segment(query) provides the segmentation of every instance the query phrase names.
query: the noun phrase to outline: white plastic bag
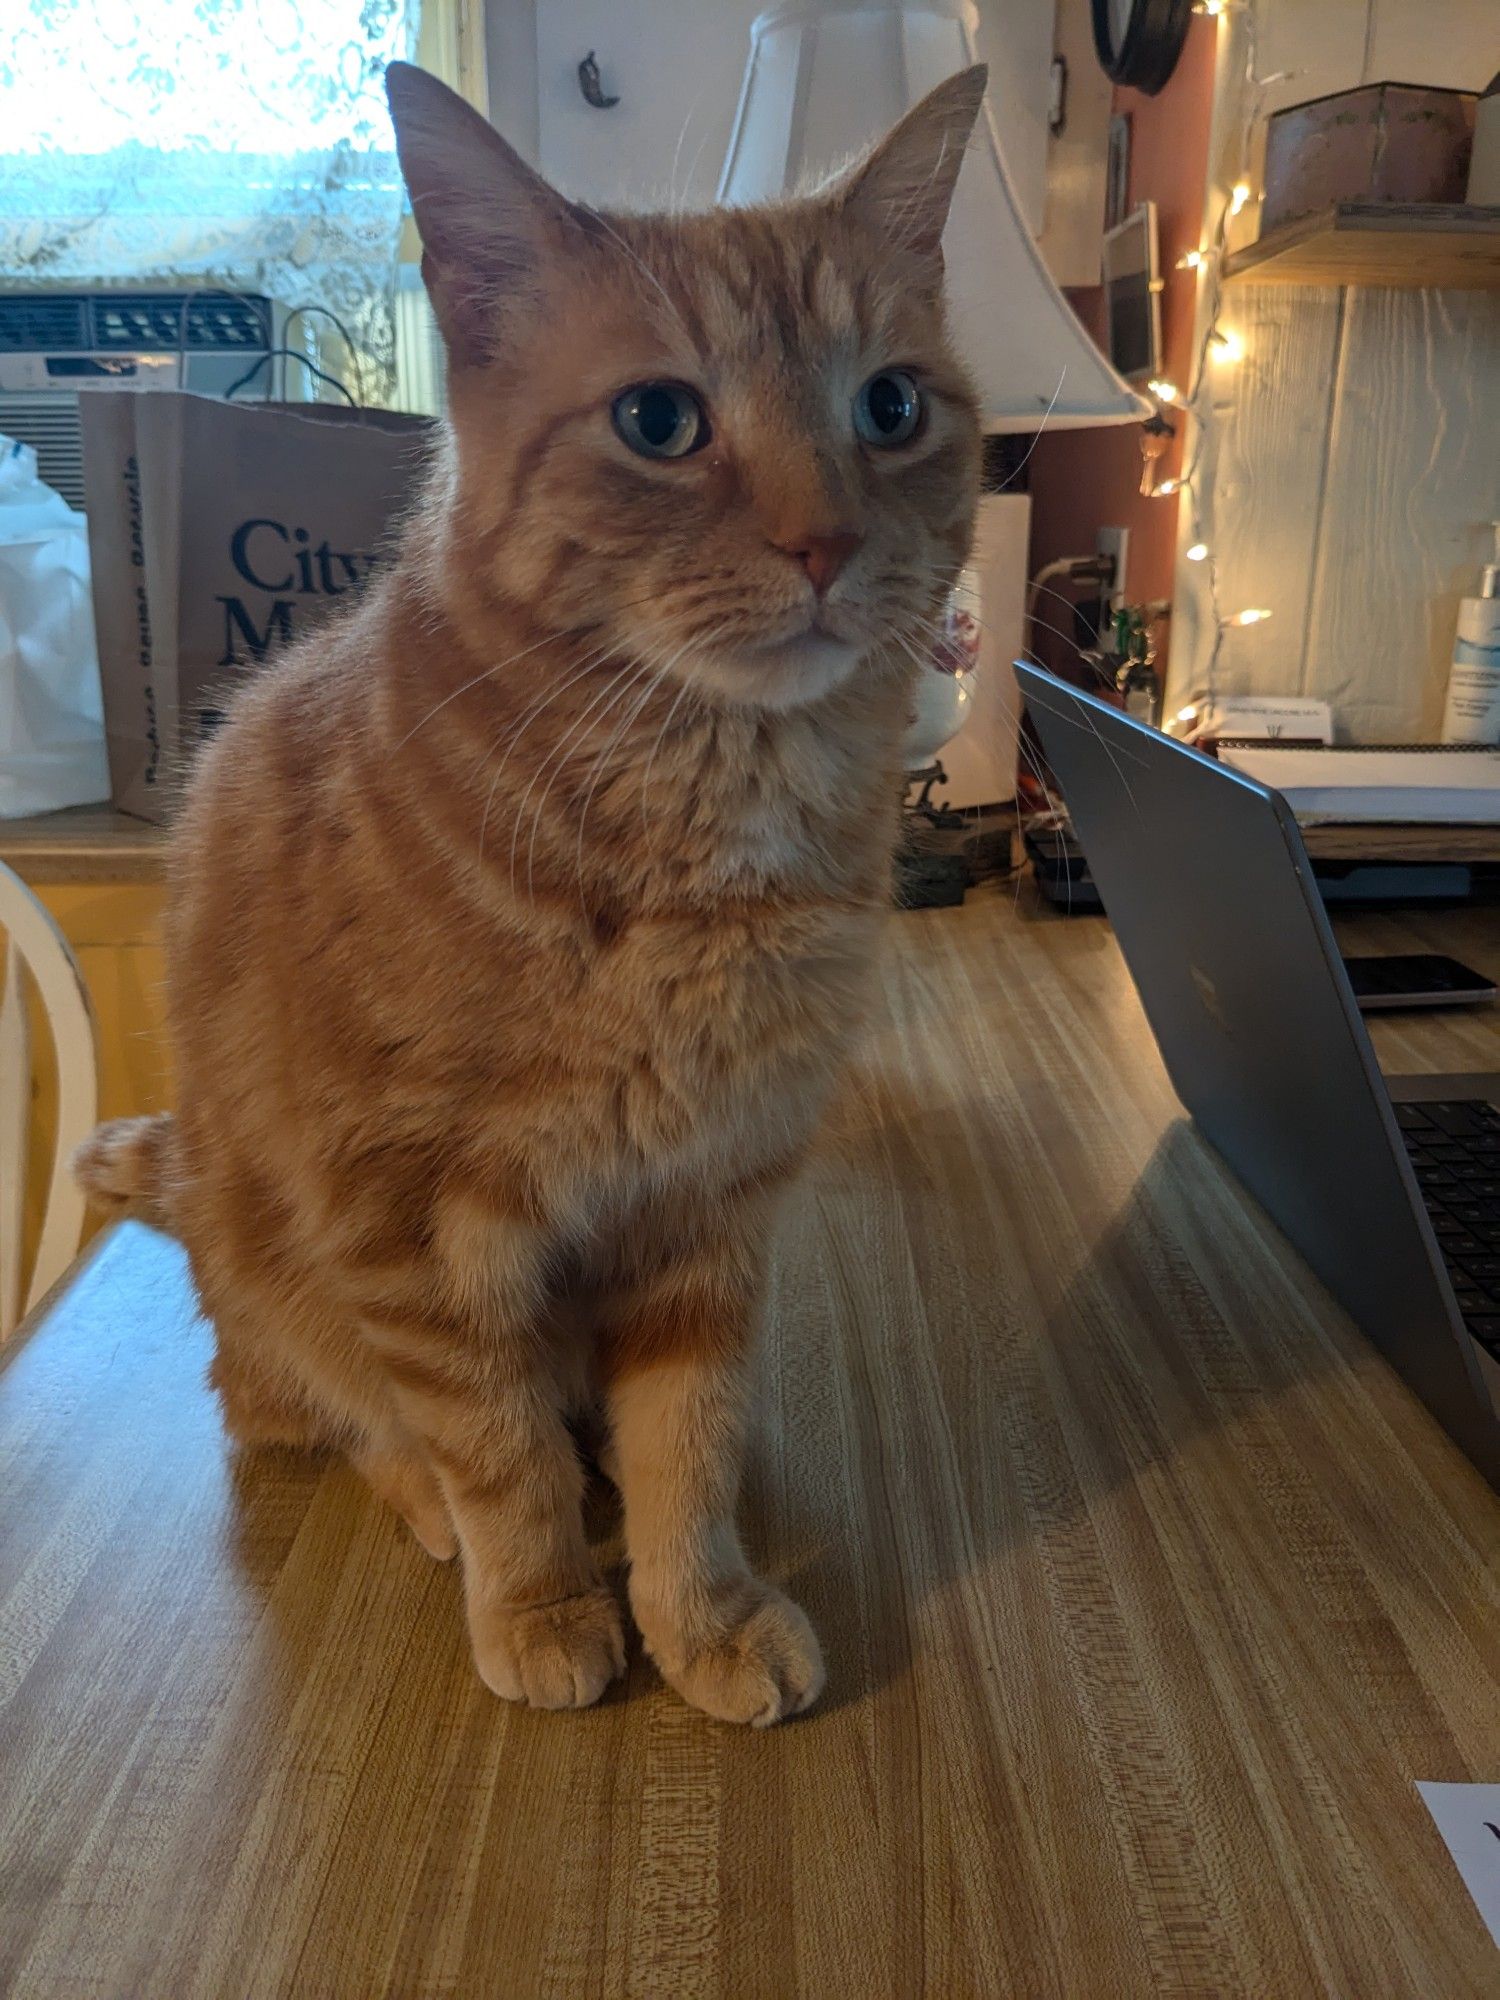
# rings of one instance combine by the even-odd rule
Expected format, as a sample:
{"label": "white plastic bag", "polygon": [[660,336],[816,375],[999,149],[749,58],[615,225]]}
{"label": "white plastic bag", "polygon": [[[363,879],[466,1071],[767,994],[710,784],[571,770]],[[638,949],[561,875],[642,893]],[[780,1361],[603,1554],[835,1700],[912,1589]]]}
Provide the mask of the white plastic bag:
{"label": "white plastic bag", "polygon": [[109,783],[91,596],[86,518],[39,479],[34,449],[0,435],[0,819],[108,799]]}

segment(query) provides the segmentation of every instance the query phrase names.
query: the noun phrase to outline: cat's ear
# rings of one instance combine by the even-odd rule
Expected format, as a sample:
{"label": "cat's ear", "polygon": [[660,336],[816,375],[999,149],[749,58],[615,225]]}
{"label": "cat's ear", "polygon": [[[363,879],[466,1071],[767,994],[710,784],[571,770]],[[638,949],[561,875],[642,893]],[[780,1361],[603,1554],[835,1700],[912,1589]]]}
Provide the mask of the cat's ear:
{"label": "cat's ear", "polygon": [[826,192],[843,210],[889,240],[940,266],[941,242],[959,172],[982,103],[987,80],[987,67],[980,63],[950,76],[915,105],[863,160],[850,169]]}
{"label": "cat's ear", "polygon": [[579,216],[573,205],[537,174],[482,116],[436,77],[408,63],[392,62],[385,78],[401,167],[423,247],[422,273],[453,362],[460,365],[485,360],[500,339],[505,310],[534,291],[538,272],[548,259],[564,253]]}

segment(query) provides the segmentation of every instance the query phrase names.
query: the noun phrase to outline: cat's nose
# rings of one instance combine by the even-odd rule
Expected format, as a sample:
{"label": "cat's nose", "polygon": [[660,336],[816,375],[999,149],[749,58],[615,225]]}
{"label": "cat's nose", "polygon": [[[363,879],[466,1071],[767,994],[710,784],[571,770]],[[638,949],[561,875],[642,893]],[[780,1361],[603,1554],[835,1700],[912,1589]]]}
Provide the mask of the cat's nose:
{"label": "cat's nose", "polygon": [[836,577],[861,546],[863,537],[854,530],[836,530],[828,533],[806,533],[776,541],[773,545],[801,564],[818,597],[824,596]]}

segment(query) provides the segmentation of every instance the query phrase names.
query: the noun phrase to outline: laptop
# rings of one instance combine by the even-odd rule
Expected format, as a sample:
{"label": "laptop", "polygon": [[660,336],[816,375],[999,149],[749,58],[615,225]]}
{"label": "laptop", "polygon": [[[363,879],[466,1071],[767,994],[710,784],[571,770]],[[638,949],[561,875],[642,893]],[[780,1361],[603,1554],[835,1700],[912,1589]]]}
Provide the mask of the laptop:
{"label": "laptop", "polygon": [[1021,662],[1015,671],[1177,1094],[1201,1130],[1336,1297],[1494,1486],[1500,1480],[1500,1073],[1382,1077],[1292,815],[1281,795]]}

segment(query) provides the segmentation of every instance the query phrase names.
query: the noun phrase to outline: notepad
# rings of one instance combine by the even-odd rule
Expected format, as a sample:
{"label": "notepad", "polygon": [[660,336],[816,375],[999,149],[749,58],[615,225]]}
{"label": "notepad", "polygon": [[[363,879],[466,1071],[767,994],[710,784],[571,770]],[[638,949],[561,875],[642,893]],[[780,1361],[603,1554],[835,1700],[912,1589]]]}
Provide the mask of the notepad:
{"label": "notepad", "polygon": [[1306,823],[1364,821],[1433,824],[1500,824],[1500,748],[1475,745],[1355,746],[1293,745],[1233,739],[1218,743],[1220,761],[1282,794],[1298,820]]}

